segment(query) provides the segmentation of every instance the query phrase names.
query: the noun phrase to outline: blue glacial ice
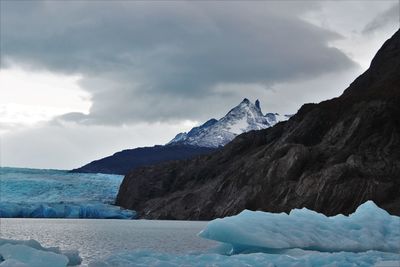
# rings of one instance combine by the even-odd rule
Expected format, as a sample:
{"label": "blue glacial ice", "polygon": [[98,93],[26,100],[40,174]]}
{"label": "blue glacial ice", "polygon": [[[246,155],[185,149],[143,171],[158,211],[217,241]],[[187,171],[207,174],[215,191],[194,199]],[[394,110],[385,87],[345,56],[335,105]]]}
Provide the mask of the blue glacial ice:
{"label": "blue glacial ice", "polygon": [[0,239],[0,266],[21,267],[29,266],[30,267],[43,267],[48,266],[55,267],[74,266],[80,264],[82,260],[77,250],[63,251],[56,247],[44,248],[36,240],[20,240]]}
{"label": "blue glacial ice", "polygon": [[22,217],[45,218],[105,218],[126,219],[135,218],[137,214],[133,211],[125,210],[113,205],[123,176],[117,175],[93,174],[69,173],[67,171],[53,170],[24,169],[20,168],[0,168],[0,194],[1,198],[0,207],[0,217]]}
{"label": "blue glacial ice", "polygon": [[112,219],[131,219],[136,217],[136,212],[131,210],[121,209],[120,207],[102,203],[16,203],[0,202],[0,218],[89,218],[93,219],[97,218]]}
{"label": "blue glacial ice", "polygon": [[356,267],[369,267],[373,266],[398,267],[400,262],[400,254],[371,251],[358,253],[348,252],[341,252],[331,253],[325,252],[305,253],[300,256],[295,256],[280,254],[254,253],[250,254],[241,254],[228,256],[214,253],[204,254],[186,254],[182,255],[143,251],[135,251],[133,252],[122,252],[111,256],[103,260],[94,261],[89,264],[89,267],[123,267],[127,266],[144,267],[150,266],[167,267],[183,266],[200,267],[208,266],[217,267],[313,267]]}
{"label": "blue glacial ice", "polygon": [[262,251],[272,253],[281,253],[285,250],[296,248],[326,252],[337,252],[341,251],[354,252],[362,252],[371,250],[400,253],[400,217],[391,215],[377,206],[370,200],[358,207],[354,213],[348,216],[340,215],[329,217],[305,208],[292,210],[289,214],[283,213],[272,213],[246,210],[235,216],[218,219],[209,222],[204,230],[199,233],[201,237],[218,241],[229,245],[229,251],[225,252],[232,254],[254,251]]}
{"label": "blue glacial ice", "polygon": [[[206,238],[222,242],[226,244],[221,248],[217,248],[212,252],[187,254],[181,255],[147,251],[141,251],[123,252],[112,255],[105,259],[90,263],[89,267],[148,266],[209,266],[232,267],[230,266],[289,267],[352,266],[367,267],[374,266],[400,267],[400,217],[390,215],[369,201],[359,207],[356,212],[348,216],[341,215],[330,217],[305,209],[293,210],[290,214],[246,211],[234,216],[211,221],[199,235]],[[226,250],[228,246],[230,251]]]}
{"label": "blue glacial ice", "polygon": [[[210,222],[200,235],[220,241],[231,246],[236,254],[228,254],[218,248],[208,251],[184,254],[173,254],[156,251],[149,251],[137,250],[129,252],[122,250],[103,259],[97,259],[89,263],[89,267],[150,266],[198,266],[233,267],[237,266],[274,267],[318,267],[322,266],[349,267],[400,267],[400,246],[399,241],[400,217],[392,216],[379,208],[372,202],[366,202],[358,208],[355,213],[349,216],[340,216],[327,217],[305,209],[292,211],[289,215],[247,211],[235,216],[215,220]],[[0,266],[21,266],[12,264],[19,263],[34,262],[35,258],[42,264],[38,256],[47,258],[47,262],[55,263],[52,265],[39,265],[35,266],[61,266],[77,264],[80,260],[77,252],[65,252],[55,248],[43,248],[35,241],[0,241]],[[33,248],[43,252],[34,252]],[[42,254],[45,252],[58,254]],[[26,259],[24,255],[28,255],[30,259]],[[1,258],[6,261],[1,262]]]}

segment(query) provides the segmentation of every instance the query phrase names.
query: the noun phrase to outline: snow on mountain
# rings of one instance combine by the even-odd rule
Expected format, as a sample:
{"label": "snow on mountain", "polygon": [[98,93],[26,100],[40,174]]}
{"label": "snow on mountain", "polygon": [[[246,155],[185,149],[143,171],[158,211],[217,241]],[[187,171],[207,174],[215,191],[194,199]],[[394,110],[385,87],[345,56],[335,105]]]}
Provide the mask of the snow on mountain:
{"label": "snow on mountain", "polygon": [[253,130],[261,130],[272,126],[281,121],[286,120],[291,116],[285,115],[282,116],[277,113],[268,113],[265,115],[262,113],[259,100],[256,100],[255,103],[250,102],[246,97],[241,103],[229,111],[221,120],[211,119],[200,126],[192,128],[188,133],[179,133],[166,145],[177,144],[184,144],[205,147],[216,147],[223,146],[235,138],[239,134]]}
{"label": "snow on mountain", "polygon": [[269,126],[273,126],[278,122],[287,120],[293,115],[281,115],[278,113],[268,113],[264,116],[266,117],[268,122],[271,125]]}

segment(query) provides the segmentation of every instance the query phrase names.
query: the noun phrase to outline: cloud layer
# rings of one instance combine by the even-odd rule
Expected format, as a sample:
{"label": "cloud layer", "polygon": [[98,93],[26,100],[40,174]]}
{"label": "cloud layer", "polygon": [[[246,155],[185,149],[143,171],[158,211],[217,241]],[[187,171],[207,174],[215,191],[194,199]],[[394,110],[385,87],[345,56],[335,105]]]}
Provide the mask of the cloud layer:
{"label": "cloud layer", "polygon": [[362,32],[365,34],[370,34],[378,31],[388,25],[393,24],[393,22],[398,22],[398,26],[400,27],[400,11],[399,2],[397,2],[394,4],[389,8],[377,16],[373,19],[366,25],[365,26]]}
{"label": "cloud layer", "polygon": [[[1,22],[3,65],[17,63],[33,68],[44,68],[52,71],[82,75],[81,86],[91,94],[92,107],[89,115],[69,114],[60,118],[91,124],[127,124],[142,121],[170,121],[184,119],[203,120],[229,107],[220,104],[223,98],[247,96],[246,88],[257,83],[267,89],[277,83],[310,79],[326,74],[349,69],[356,65],[342,52],[328,44],[341,37],[337,34],[313,25],[299,18],[306,12],[319,8],[314,2],[295,3],[255,2],[248,3],[236,2],[217,2],[213,3],[197,2],[155,2],[149,3],[129,1],[92,3],[88,1],[56,2],[14,2],[2,2]],[[228,91],[231,85],[239,86],[242,90]],[[226,85],[226,90],[215,90]],[[205,109],[205,104],[211,108]]]}
{"label": "cloud layer", "polygon": [[[45,168],[73,168],[122,149],[166,143],[176,135],[212,117],[219,118],[245,97],[254,101],[258,97],[265,112],[294,113],[304,102],[316,102],[338,96],[358,74],[367,68],[372,57],[385,40],[399,27],[398,1],[218,1],[210,2],[192,1],[0,1],[0,46],[2,74],[14,81],[6,86],[3,78],[0,93],[0,165]],[[37,123],[41,118],[48,119],[64,112],[69,112],[47,122]],[[16,69],[29,76],[10,75]],[[36,77],[43,77],[43,82],[34,82]],[[72,84],[63,82],[64,78],[72,80]],[[78,85],[74,77],[80,77]],[[35,123],[25,124],[33,119]]]}

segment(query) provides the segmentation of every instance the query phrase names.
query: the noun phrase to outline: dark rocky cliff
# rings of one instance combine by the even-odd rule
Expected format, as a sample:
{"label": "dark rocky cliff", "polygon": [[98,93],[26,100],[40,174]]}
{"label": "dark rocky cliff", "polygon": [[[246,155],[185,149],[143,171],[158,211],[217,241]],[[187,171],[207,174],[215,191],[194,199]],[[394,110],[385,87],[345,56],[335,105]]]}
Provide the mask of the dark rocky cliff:
{"label": "dark rocky cliff", "polygon": [[117,205],[136,210],[145,218],[164,219],[208,219],[236,214],[245,209],[279,212],[305,207],[330,215],[341,213],[346,214],[353,212],[357,206],[367,200],[372,200],[391,213],[400,215],[400,31],[384,44],[373,60],[369,69],[351,84],[340,97],[316,104],[306,104],[289,120],[266,130],[254,131],[240,135],[222,149],[214,153],[191,160],[172,162],[138,169],[126,175],[117,197]]}

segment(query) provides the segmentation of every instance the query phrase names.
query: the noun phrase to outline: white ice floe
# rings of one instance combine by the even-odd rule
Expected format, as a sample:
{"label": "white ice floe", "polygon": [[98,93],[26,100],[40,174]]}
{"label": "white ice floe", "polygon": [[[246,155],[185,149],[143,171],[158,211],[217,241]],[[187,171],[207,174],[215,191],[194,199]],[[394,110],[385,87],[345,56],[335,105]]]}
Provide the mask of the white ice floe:
{"label": "white ice floe", "polygon": [[[90,267],[160,266],[158,267],[188,266],[239,267],[243,266],[266,267],[377,267],[400,267],[400,217],[390,215],[369,201],[359,207],[356,212],[348,216],[339,215],[330,217],[305,209],[294,210],[289,214],[245,211],[238,215],[209,222],[206,228],[201,232],[200,236],[222,242],[231,249],[230,254],[220,248],[202,253],[176,254],[138,250],[129,252],[123,251],[89,263]],[[29,266],[58,266],[75,265],[81,262],[77,251],[66,252],[56,248],[44,248],[37,242],[33,240],[25,241],[17,241],[0,239],[0,266],[10,266],[14,267]]]}
{"label": "white ice floe", "polygon": [[294,209],[289,215],[284,213],[277,214],[264,212],[245,211],[235,216],[213,220],[207,226],[199,235],[206,238],[223,242],[224,245],[210,253],[182,254],[184,255],[144,251],[123,252],[112,255],[105,259],[90,263],[89,267],[150,266],[194,266],[233,267],[237,266],[272,267],[319,267],[324,266],[357,267],[400,267],[400,218],[389,214],[375,205],[371,200],[358,207],[357,211],[349,216],[338,215],[330,217],[305,209]]}
{"label": "white ice floe", "polygon": [[326,253],[328,252],[305,253],[300,256],[293,256],[278,254],[255,253],[249,254],[240,254],[231,256],[218,254],[189,254],[181,255],[142,251],[136,251],[130,253],[126,252],[115,254],[102,261],[96,261],[89,264],[89,267],[123,267],[127,266],[144,267],[150,266],[167,267],[183,266],[202,267],[210,266],[215,267],[306,267],[334,267],[348,267],[352,266],[365,267],[371,267],[375,265],[382,264],[379,266],[394,267],[398,267],[400,259],[398,254],[373,251],[359,253],[347,252]]}
{"label": "white ice floe", "polygon": [[25,266],[34,267],[63,267],[68,265],[72,266],[80,264],[82,260],[79,255],[78,251],[71,250],[69,251],[63,251],[56,247],[44,248],[36,240],[20,240],[0,239],[0,266],[19,267]]}
{"label": "white ice floe", "polygon": [[209,222],[205,229],[199,233],[201,237],[229,244],[232,250],[232,254],[248,251],[264,251],[274,253],[287,249],[297,248],[327,252],[337,252],[341,251],[360,252],[371,250],[400,253],[400,217],[390,215],[385,210],[381,209],[370,200],[358,207],[354,213],[348,216],[340,215],[329,217],[305,208],[292,210],[289,214],[283,213],[272,213],[246,210],[235,216],[218,219]]}

